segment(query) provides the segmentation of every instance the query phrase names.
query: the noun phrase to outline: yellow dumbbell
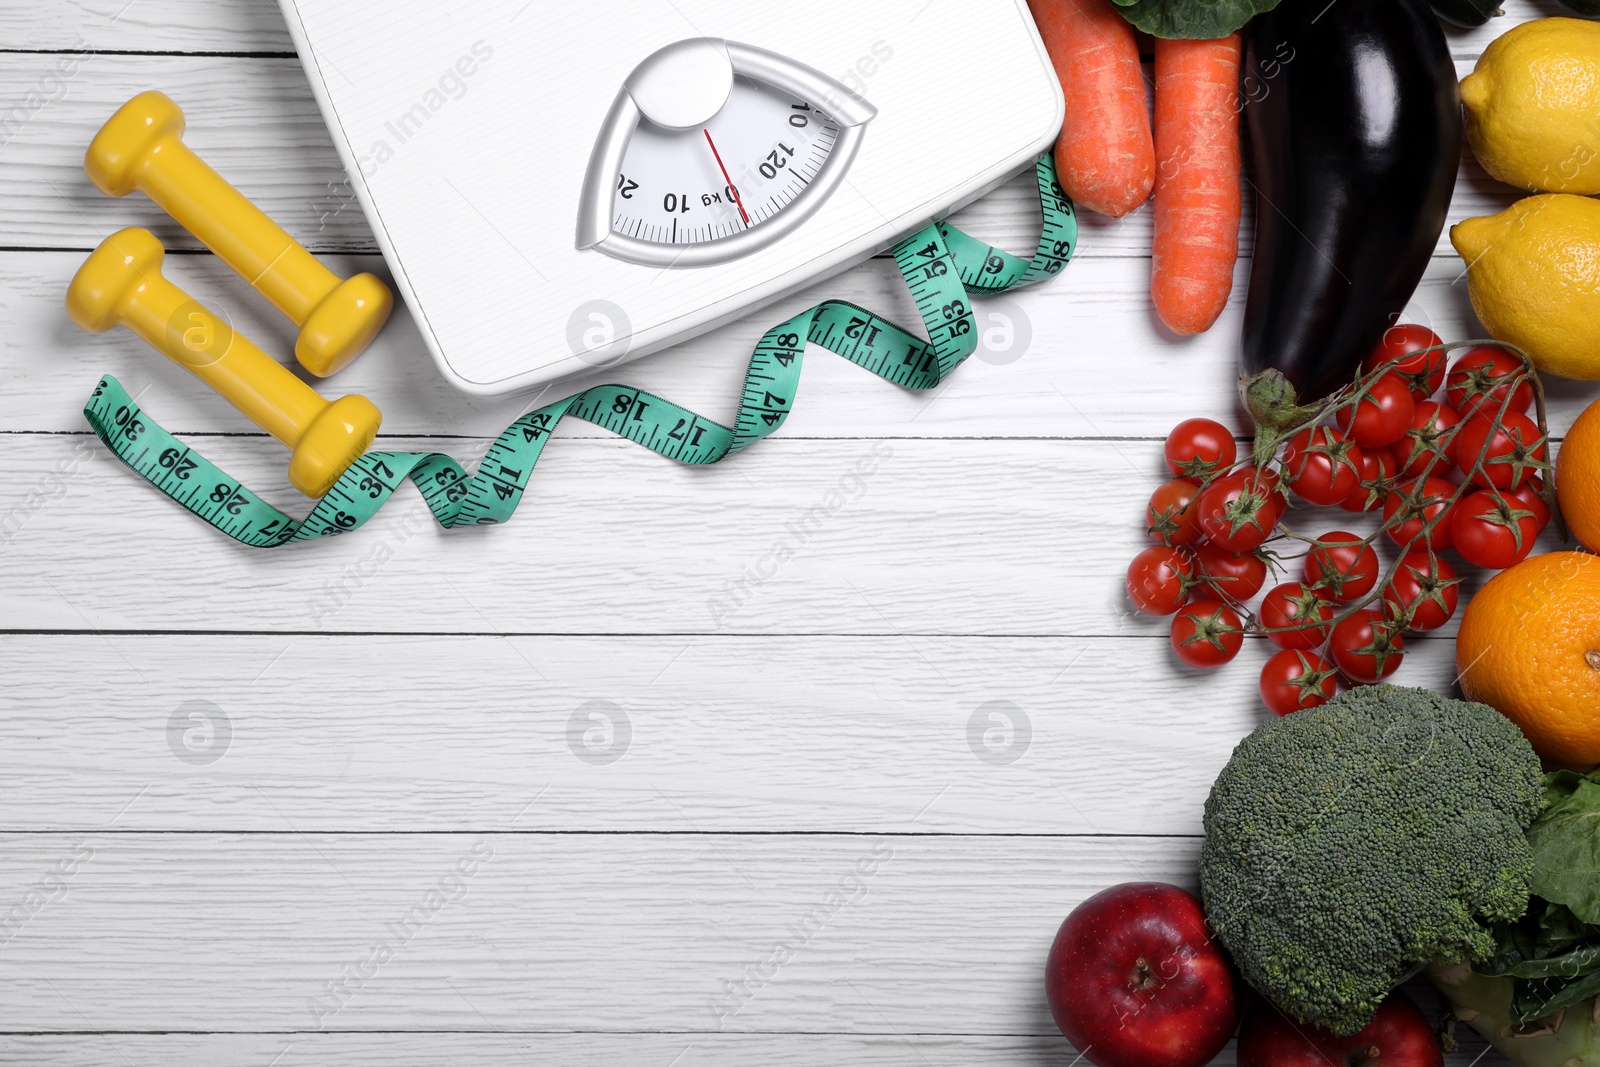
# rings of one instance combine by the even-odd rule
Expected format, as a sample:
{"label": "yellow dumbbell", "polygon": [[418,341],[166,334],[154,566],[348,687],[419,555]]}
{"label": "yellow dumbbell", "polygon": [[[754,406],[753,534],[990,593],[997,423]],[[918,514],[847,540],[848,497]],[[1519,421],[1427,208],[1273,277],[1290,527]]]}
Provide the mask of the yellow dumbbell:
{"label": "yellow dumbbell", "polygon": [[200,240],[302,329],[296,344],[296,359],[312,373],[324,377],[342,368],[364,350],[385,323],[394,305],[391,293],[377,277],[363,272],[342,281],[184,144],[185,119],[180,107],[160,91],[144,91],[127,102],[102,126],[85,155],[85,169],[92,183],[105,194],[120,198],[138,188]]}
{"label": "yellow dumbbell", "polygon": [[66,309],[74,324],[96,334],[121,324],[189,370],[292,451],[288,475],[293,486],[310,497],[320,497],[371,444],[381,421],[381,413],[367,398],[352,393],[330,402],[160,273],[165,250],[155,236],[143,228],[127,228],[107,237],[79,269],[67,290]]}

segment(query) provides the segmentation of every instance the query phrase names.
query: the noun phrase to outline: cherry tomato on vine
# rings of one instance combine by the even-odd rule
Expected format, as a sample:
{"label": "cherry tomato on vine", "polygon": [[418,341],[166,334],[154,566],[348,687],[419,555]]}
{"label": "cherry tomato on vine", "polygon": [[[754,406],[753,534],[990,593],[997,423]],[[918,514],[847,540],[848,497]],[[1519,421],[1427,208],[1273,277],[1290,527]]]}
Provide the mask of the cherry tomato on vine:
{"label": "cherry tomato on vine", "polygon": [[1203,488],[1198,502],[1199,520],[1203,532],[1218,546],[1233,552],[1249,552],[1260,546],[1271,534],[1288,506],[1279,485],[1278,475],[1271,471],[1248,467],[1220,477]]}
{"label": "cherry tomato on vine", "polygon": [[1136,555],[1128,568],[1126,584],[1128,598],[1140,612],[1156,616],[1170,615],[1179,609],[1188,598],[1189,582],[1193,575],[1192,563],[1186,555],[1177,549],[1166,547],[1151,547]]}
{"label": "cherry tomato on vine", "polygon": [[1217,598],[1243,603],[1254,597],[1264,585],[1268,571],[1266,561],[1254,552],[1234,553],[1208,541],[1196,548],[1195,561],[1200,575],[1208,580],[1208,586]]}
{"label": "cherry tomato on vine", "polygon": [[[1423,481],[1406,483],[1386,495],[1383,512],[1386,525],[1399,516],[1399,522],[1388,529],[1390,537],[1406,551],[1421,551],[1431,548],[1436,552],[1449,548],[1453,544],[1450,511],[1457,486],[1439,477],[1430,477]],[[1430,521],[1431,528],[1423,532]]]}
{"label": "cherry tomato on vine", "polygon": [[1364,449],[1387,447],[1399,441],[1410,427],[1416,402],[1404,380],[1394,373],[1389,373],[1371,383],[1366,394],[1357,402],[1339,409],[1336,415],[1337,425]]}
{"label": "cherry tomato on vine", "polygon": [[1493,490],[1479,490],[1468,495],[1457,504],[1451,519],[1453,544],[1457,552],[1470,563],[1487,569],[1502,570],[1528,557],[1539,532],[1537,514],[1522,507]]}
{"label": "cherry tomato on vine", "polygon": [[[1547,438],[1541,434],[1537,423],[1522,413],[1508,413],[1497,423],[1482,414],[1474,415],[1463,423],[1455,437],[1455,462],[1464,474],[1470,471],[1469,481],[1477,486],[1515,489],[1534,473],[1548,467]],[[1481,470],[1471,470],[1483,456]]]}
{"label": "cherry tomato on vine", "polygon": [[1543,496],[1543,480],[1536,476],[1530,476],[1522,485],[1512,490],[1502,490],[1501,495],[1516,507],[1533,512],[1537,520],[1539,533],[1542,533],[1548,526],[1552,517],[1550,508]]}
{"label": "cherry tomato on vine", "polygon": [[1338,504],[1342,509],[1354,512],[1370,511],[1381,507],[1384,498],[1390,490],[1398,473],[1398,464],[1392,451],[1387,448],[1363,449],[1362,476],[1358,488]]}
{"label": "cherry tomato on vine", "polygon": [[1300,582],[1287,582],[1274,587],[1264,597],[1259,610],[1260,624],[1267,629],[1268,639],[1280,648],[1310,650],[1321,646],[1328,636],[1329,626],[1334,615],[1334,605],[1322,590],[1310,588]]}
{"label": "cherry tomato on vine", "polygon": [[1202,479],[1218,471],[1232,466],[1237,457],[1236,445],[1230,430],[1212,419],[1192,418],[1179,423],[1169,434],[1165,442],[1164,455],[1167,466],[1174,478]]}
{"label": "cherry tomato on vine", "polygon": [[1218,601],[1194,601],[1179,610],[1172,622],[1170,640],[1174,651],[1183,662],[1196,668],[1214,668],[1232,660],[1242,647],[1243,627],[1239,616],[1232,608]]}
{"label": "cherry tomato on vine", "polygon": [[1360,610],[1341,620],[1334,626],[1329,638],[1329,655],[1344,677],[1358,684],[1374,684],[1393,674],[1399,667],[1404,655],[1404,639],[1377,610]]}
{"label": "cherry tomato on vine", "polygon": [[1147,534],[1153,540],[1169,546],[1191,545],[1203,537],[1198,521],[1198,513],[1193,505],[1199,493],[1199,483],[1186,479],[1173,479],[1162,484],[1154,491],[1147,506],[1146,523]]}
{"label": "cherry tomato on vine", "polygon": [[1475,346],[1462,352],[1450,369],[1446,379],[1446,402],[1465,418],[1479,411],[1491,417],[1498,417],[1502,403],[1509,394],[1511,398],[1507,412],[1526,413],[1534,401],[1534,389],[1529,377],[1531,373],[1514,353],[1496,346]]}
{"label": "cherry tomato on vine", "polygon": [[1411,427],[1400,441],[1392,446],[1400,469],[1400,476],[1407,479],[1421,477],[1426,470],[1429,475],[1443,477],[1448,471],[1454,459],[1453,446],[1461,418],[1453,408],[1435,401],[1422,401],[1415,404]]}
{"label": "cherry tomato on vine", "polygon": [[1370,372],[1394,360],[1393,372],[1400,376],[1416,399],[1423,400],[1432,395],[1444,380],[1447,357],[1441,349],[1428,352],[1422,350],[1442,344],[1442,339],[1432,331],[1418,324],[1400,324],[1386,330],[1378,345],[1363,361],[1363,371]]}
{"label": "cherry tomato on vine", "polygon": [[1375,550],[1357,535],[1343,531],[1334,531],[1320,535],[1304,560],[1305,585],[1324,587],[1335,600],[1346,603],[1360,599],[1375,589],[1379,576],[1379,562]]}
{"label": "cherry tomato on vine", "polygon": [[1362,472],[1362,450],[1336,428],[1320,426],[1300,431],[1291,436],[1283,454],[1284,479],[1300,497],[1313,504],[1332,505],[1340,503],[1358,487]]}
{"label": "cherry tomato on vine", "polygon": [[1383,596],[1387,618],[1397,623],[1409,616],[1406,627],[1412,631],[1425,632],[1442,627],[1453,616],[1458,604],[1460,579],[1449,562],[1423,552],[1414,552],[1403,557],[1393,580],[1385,589]]}
{"label": "cherry tomato on vine", "polygon": [[1336,668],[1318,653],[1295,649],[1286,649],[1276,653],[1266,661],[1260,676],[1259,691],[1263,702],[1269,711],[1280,716],[1324,704],[1335,695],[1337,685]]}

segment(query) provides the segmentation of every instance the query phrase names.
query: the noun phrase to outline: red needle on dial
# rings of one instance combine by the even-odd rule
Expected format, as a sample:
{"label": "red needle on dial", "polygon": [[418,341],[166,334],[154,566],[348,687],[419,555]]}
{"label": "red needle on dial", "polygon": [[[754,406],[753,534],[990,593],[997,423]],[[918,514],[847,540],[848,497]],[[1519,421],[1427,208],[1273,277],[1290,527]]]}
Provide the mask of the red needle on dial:
{"label": "red needle on dial", "polygon": [[703,132],[727,186],[731,192],[737,207],[746,226],[750,225],[750,219],[743,205],[737,189],[733,185],[708,129],[704,129]]}

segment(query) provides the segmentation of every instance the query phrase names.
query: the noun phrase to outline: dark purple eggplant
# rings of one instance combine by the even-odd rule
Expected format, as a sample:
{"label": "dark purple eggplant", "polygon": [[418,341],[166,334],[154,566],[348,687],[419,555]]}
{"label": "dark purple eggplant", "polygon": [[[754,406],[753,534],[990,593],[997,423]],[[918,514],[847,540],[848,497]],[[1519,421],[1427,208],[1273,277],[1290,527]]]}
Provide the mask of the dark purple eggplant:
{"label": "dark purple eggplant", "polygon": [[1459,86],[1443,32],[1425,0],[1285,0],[1254,19],[1246,32],[1246,115],[1252,143],[1257,199],[1256,239],[1243,334],[1241,365],[1246,376],[1273,367],[1287,376],[1301,402],[1321,398],[1347,383],[1410,299],[1438,242],[1456,179],[1460,147]]}
{"label": "dark purple eggplant", "polygon": [[1457,26],[1472,28],[1484,25],[1493,17],[1504,15],[1498,5],[1498,0],[1431,0],[1431,8],[1438,17]]}

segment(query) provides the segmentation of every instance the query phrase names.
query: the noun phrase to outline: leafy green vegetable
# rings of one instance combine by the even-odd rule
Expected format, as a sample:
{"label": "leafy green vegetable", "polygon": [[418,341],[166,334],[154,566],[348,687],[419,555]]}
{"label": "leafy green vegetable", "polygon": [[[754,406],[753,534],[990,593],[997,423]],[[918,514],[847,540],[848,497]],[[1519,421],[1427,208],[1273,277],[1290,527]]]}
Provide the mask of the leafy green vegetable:
{"label": "leafy green vegetable", "polygon": [[1600,944],[1588,944],[1562,955],[1522,961],[1514,965],[1504,973],[1513,977],[1534,979],[1551,978],[1573,978],[1586,976],[1600,969]]}
{"label": "leafy green vegetable", "polygon": [[[1530,907],[1530,914],[1536,914],[1538,929],[1534,944],[1535,952],[1541,956],[1554,956],[1563,954],[1582,945],[1595,936],[1597,929],[1577,918],[1565,905],[1534,899]],[[1540,903],[1545,909],[1543,915],[1537,915]]]}
{"label": "leafy green vegetable", "polygon": [[1526,832],[1535,858],[1535,874],[1531,889],[1536,896],[1566,905],[1579,920],[1600,926],[1600,770],[1585,776],[1569,771],[1559,771],[1546,776],[1546,811]]}
{"label": "leafy green vegetable", "polygon": [[1532,906],[1520,920],[1497,928],[1497,945],[1493,955],[1473,968],[1478,974],[1514,979],[1509,1013],[1520,1024],[1531,1024],[1600,994],[1600,771],[1585,775],[1559,770],[1545,776],[1545,810],[1525,832],[1535,859]]}
{"label": "leafy green vegetable", "polygon": [[1256,14],[1275,8],[1280,0],[1113,0],[1123,17],[1137,28],[1158,37],[1185,39],[1212,39],[1224,37],[1239,29]]}
{"label": "leafy green vegetable", "polygon": [[1600,929],[1580,922],[1562,905],[1537,902],[1524,918],[1500,931],[1500,941],[1495,954],[1475,968],[1481,973],[1494,976],[1502,975],[1520,978],[1576,978],[1600,968]]}
{"label": "leafy green vegetable", "polygon": [[[1547,1013],[1534,1022],[1526,1022],[1515,1015],[1515,979],[1480,975],[1465,963],[1450,966],[1436,965],[1429,968],[1429,976],[1447,998],[1458,1020],[1469,1025],[1506,1056],[1506,1062],[1525,1067],[1573,1067],[1600,1064],[1600,1022],[1588,1005],[1570,1005],[1558,1014]],[[1446,1034],[1455,1027],[1447,1025]]]}
{"label": "leafy green vegetable", "polygon": [[1515,984],[1512,1005],[1513,1012],[1519,1022],[1526,1024],[1540,1020],[1587,1000],[1600,992],[1600,972],[1593,972],[1581,978],[1568,981],[1550,979],[1542,980],[1518,980]]}

